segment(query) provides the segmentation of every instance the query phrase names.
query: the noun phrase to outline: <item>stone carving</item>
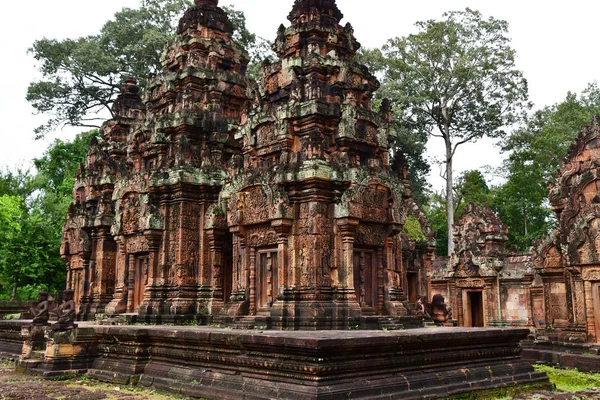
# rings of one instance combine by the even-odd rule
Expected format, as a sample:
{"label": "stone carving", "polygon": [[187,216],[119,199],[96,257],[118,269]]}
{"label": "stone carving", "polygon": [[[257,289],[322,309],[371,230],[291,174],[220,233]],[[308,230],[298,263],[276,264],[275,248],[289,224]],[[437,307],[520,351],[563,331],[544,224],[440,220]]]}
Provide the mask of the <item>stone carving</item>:
{"label": "stone carving", "polygon": [[[556,212],[558,222],[556,230],[545,240],[534,247],[534,266],[543,279],[543,292],[547,325],[557,330],[559,335],[564,331],[586,331],[588,340],[598,337],[597,326],[588,316],[598,315],[597,304],[590,296],[590,292],[584,289],[584,282],[600,281],[600,271],[596,268],[600,258],[600,116],[596,116],[592,122],[581,131],[556,174],[555,183],[551,184],[549,198],[552,209]],[[584,305],[591,308],[584,311]]]}
{"label": "stone carving", "polygon": [[583,271],[582,275],[582,279],[585,281],[600,281],[600,269],[596,269],[588,270],[587,269]]}
{"label": "stone carving", "polygon": [[49,309],[50,305],[48,299],[49,299],[49,295],[46,291],[42,291],[38,293],[37,303],[33,303],[30,309],[30,312],[33,317],[32,326],[44,326],[48,325],[49,317]]}
{"label": "stone carving", "polygon": [[[383,101],[380,113],[373,110],[372,100],[380,82],[355,58],[360,46],[350,25],[340,26],[342,15],[334,1],[297,0],[289,16],[291,26],[279,28],[274,48],[278,59],[263,63],[258,80],[252,83],[245,75],[250,56],[233,41],[233,25],[216,0],[198,0],[180,19],[176,36],[163,53],[163,71],[149,77],[143,94],[133,79],[126,79],[113,109],[115,117],[104,124],[77,176],[74,198],[65,227],[62,252],[70,270],[68,286],[72,288],[82,317],[91,319],[94,313],[141,313],[150,320],[193,319],[201,308],[203,317],[268,313],[283,326],[304,327],[316,321],[319,328],[348,326],[350,320],[356,323],[366,305],[371,313],[384,314],[384,301],[394,301],[399,309],[408,296],[403,289],[409,264],[421,271],[419,288],[425,288],[426,270],[432,251],[433,236],[408,252],[399,236],[408,213],[410,193],[406,160],[398,155],[391,169],[389,151],[396,138],[390,101]],[[367,249],[371,261],[354,266],[354,253]],[[101,273],[93,280],[85,274],[88,266]],[[261,255],[271,254],[267,271]],[[419,261],[403,264],[403,254]]]}
{"label": "stone carving", "polygon": [[52,325],[52,329],[56,331],[61,331],[73,329],[78,326],[74,323],[75,319],[75,313],[74,290],[68,289],[62,292],[62,303],[58,309],[58,322]]}
{"label": "stone carving", "polygon": [[452,310],[446,305],[444,301],[444,297],[440,294],[435,294],[433,298],[431,306],[432,311],[431,316],[433,321],[440,324],[445,323],[452,319]]}

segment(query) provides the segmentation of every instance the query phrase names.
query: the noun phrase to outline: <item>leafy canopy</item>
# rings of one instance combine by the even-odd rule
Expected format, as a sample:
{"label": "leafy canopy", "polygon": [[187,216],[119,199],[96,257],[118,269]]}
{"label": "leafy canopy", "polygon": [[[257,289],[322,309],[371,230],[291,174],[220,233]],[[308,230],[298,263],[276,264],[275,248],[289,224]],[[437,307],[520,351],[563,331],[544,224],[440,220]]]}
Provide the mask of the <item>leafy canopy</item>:
{"label": "leafy canopy", "polygon": [[534,240],[538,240],[550,231],[555,221],[547,203],[548,191],[548,182],[554,182],[556,172],[578,134],[586,124],[590,123],[594,115],[600,113],[600,90],[596,83],[592,83],[579,95],[569,92],[564,101],[538,110],[528,117],[522,126],[502,143],[502,149],[509,154],[502,168],[507,181],[498,191],[496,200],[498,213],[509,228],[509,245],[525,250],[531,246]]}
{"label": "leafy canopy", "polygon": [[468,9],[462,11],[445,13],[441,21],[430,20],[416,23],[419,33],[389,40],[382,50],[387,63],[385,84],[382,89],[383,95],[392,99],[401,106],[402,118],[414,128],[427,134],[454,139],[453,152],[460,144],[478,139],[484,136],[497,137],[505,135],[503,127],[517,121],[521,110],[527,106],[527,83],[522,74],[515,66],[515,52],[510,46],[507,22],[491,18],[484,20],[480,12]]}
{"label": "leafy canopy", "polygon": [[27,299],[34,298],[38,291],[42,289],[54,291],[64,289],[65,275],[65,265],[59,253],[63,225],[67,209],[72,199],[72,191],[75,173],[80,163],[84,161],[90,141],[97,131],[79,134],[72,142],[56,141],[52,144],[41,158],[33,160],[39,172],[34,176],[28,171],[0,172],[0,298],[18,298]]}
{"label": "leafy canopy", "polygon": [[445,145],[444,161],[446,168],[446,209],[448,225],[448,253],[453,251],[452,220],[454,215],[453,182],[453,158],[459,145],[486,137],[498,138],[505,135],[504,127],[517,121],[523,109],[529,106],[527,99],[527,83],[522,74],[515,66],[515,52],[510,45],[507,22],[492,18],[484,19],[480,12],[468,9],[464,11],[446,12],[440,21],[432,20],[416,23],[419,32],[402,38],[391,39],[383,48],[381,59],[374,53],[371,62],[373,66],[385,65],[385,77],[381,95],[391,99],[400,111],[399,117],[410,130],[421,134],[443,138]]}
{"label": "leafy canopy", "polygon": [[[57,40],[45,38],[35,41],[29,51],[38,63],[42,76],[41,80],[30,83],[26,97],[36,111],[49,117],[48,122],[35,130],[36,137],[40,138],[62,125],[98,128],[102,119],[112,114],[111,106],[120,90],[121,83],[128,77],[134,77],[143,89],[148,75],[162,71],[161,57],[165,45],[174,38],[178,19],[191,4],[192,0],[141,0],[141,7],[137,9],[125,8],[115,14],[114,18],[106,22],[98,34],[74,39]],[[252,57],[252,63],[248,69],[257,73],[259,59],[269,56],[269,45],[267,41],[247,31],[244,13],[229,6],[224,8],[230,14],[234,27],[234,38],[248,49]]]}
{"label": "leafy canopy", "polygon": [[[416,203],[421,207],[428,201],[430,187],[427,181],[427,176],[430,171],[430,166],[424,156],[428,137],[420,132],[413,130],[399,117],[400,111],[395,105],[393,125],[398,135],[396,142],[392,146],[392,163],[393,167],[404,162],[408,165],[409,179],[412,192],[412,196]],[[386,65],[386,61],[380,49],[369,49],[361,48],[357,55],[356,60],[367,67],[372,74],[383,80],[383,84],[385,87],[387,77],[385,75]],[[380,106],[383,99],[382,91],[375,92],[374,107],[377,108]]]}

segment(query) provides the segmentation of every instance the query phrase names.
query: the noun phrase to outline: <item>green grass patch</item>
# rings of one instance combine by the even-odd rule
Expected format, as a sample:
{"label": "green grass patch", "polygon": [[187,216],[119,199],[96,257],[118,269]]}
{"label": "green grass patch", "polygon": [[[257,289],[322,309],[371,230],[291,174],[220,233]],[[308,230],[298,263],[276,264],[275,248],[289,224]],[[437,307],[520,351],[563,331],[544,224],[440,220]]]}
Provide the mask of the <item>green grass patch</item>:
{"label": "green grass patch", "polygon": [[551,382],[554,383],[559,391],[570,392],[577,392],[589,389],[600,387],[600,373],[593,373],[581,372],[575,369],[563,369],[542,365],[534,365],[534,367],[537,371],[544,372],[547,374]]}
{"label": "green grass patch", "polygon": [[15,320],[19,319],[21,314],[19,313],[15,313],[17,314],[5,314],[2,319],[5,320]]}
{"label": "green grass patch", "polygon": [[15,363],[7,360],[0,360],[0,368],[13,368],[15,367]]}
{"label": "green grass patch", "polygon": [[526,384],[508,387],[504,387],[500,388],[474,391],[451,396],[446,399],[450,400],[510,400],[517,396],[525,394],[533,393],[537,391],[549,391],[549,385],[542,383],[535,383],[533,384]]}

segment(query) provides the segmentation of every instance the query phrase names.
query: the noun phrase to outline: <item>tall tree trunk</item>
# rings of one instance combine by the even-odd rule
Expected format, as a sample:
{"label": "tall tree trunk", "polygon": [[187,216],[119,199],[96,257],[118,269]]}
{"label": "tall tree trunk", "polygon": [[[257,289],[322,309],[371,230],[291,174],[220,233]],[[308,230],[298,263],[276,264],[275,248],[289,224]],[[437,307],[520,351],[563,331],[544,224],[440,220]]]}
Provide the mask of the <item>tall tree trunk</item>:
{"label": "tall tree trunk", "polygon": [[452,145],[450,141],[448,129],[447,134],[445,139],[446,143],[446,190],[447,212],[448,245],[448,256],[452,255],[454,251],[453,231],[454,219],[454,211],[453,180],[453,162]]}
{"label": "tall tree trunk", "polygon": [[525,208],[523,209],[524,217],[524,233],[526,238],[528,234],[528,224],[527,217],[528,219],[527,213],[527,209]]}
{"label": "tall tree trunk", "polygon": [[14,301],[16,300],[18,284],[19,277],[19,273],[17,270],[14,275],[13,287],[12,294],[12,300]]}

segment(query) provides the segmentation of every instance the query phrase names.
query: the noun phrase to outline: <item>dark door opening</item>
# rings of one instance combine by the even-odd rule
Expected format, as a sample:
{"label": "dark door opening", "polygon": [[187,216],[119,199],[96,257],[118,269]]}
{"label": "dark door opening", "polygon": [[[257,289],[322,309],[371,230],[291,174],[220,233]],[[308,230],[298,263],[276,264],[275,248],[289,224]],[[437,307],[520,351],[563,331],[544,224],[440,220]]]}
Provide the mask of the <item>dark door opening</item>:
{"label": "dark door opening", "polygon": [[483,299],[482,292],[469,292],[468,297],[470,322],[471,322],[470,326],[475,327],[483,327],[484,323],[483,312],[484,314],[483,305]]}
{"label": "dark door opening", "polygon": [[256,295],[257,309],[260,311],[269,308],[276,298],[278,290],[278,267],[277,250],[259,251],[259,263],[257,267],[256,280],[257,278],[256,291]]}
{"label": "dark door opening", "polygon": [[410,303],[416,303],[419,293],[419,281],[418,276],[419,276],[418,272],[416,273],[408,273],[407,276],[407,281],[408,299]]}
{"label": "dark door opening", "polygon": [[361,307],[368,307],[377,308],[377,273],[374,254],[372,251],[356,251],[354,254],[354,284],[357,300]]}

